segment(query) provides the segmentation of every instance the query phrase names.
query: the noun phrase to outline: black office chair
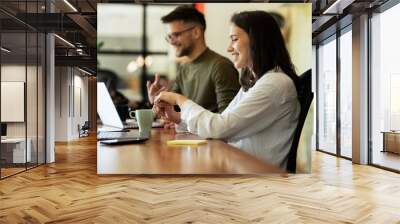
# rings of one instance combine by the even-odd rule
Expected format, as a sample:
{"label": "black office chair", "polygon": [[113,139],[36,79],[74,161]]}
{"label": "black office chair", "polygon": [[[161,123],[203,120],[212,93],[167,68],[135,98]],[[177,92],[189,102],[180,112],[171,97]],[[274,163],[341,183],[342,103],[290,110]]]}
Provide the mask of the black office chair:
{"label": "black office chair", "polygon": [[89,134],[90,125],[89,121],[85,121],[85,122],[80,128],[80,125],[78,124],[79,138],[82,137],[87,137]]}
{"label": "black office chair", "polygon": [[291,173],[296,173],[296,165],[297,153],[298,145],[303,127],[305,121],[313,98],[312,87],[311,89],[312,83],[312,73],[310,69],[299,76],[300,81],[299,79],[298,98],[300,103],[301,109],[296,129],[291,148],[288,155],[287,166],[287,171]]}

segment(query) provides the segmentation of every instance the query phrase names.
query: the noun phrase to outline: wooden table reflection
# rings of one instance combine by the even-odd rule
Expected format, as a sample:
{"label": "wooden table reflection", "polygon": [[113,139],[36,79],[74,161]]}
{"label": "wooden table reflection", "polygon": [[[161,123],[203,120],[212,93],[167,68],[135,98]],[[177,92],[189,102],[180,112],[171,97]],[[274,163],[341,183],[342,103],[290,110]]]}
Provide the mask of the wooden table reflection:
{"label": "wooden table reflection", "polygon": [[132,144],[113,146],[103,145],[98,142],[97,149],[97,173],[100,174],[253,174],[280,173],[283,171],[276,166],[260,160],[220,140],[208,140],[208,144],[196,146],[167,146],[166,142],[169,140],[180,139],[200,139],[198,136],[187,133],[181,134],[177,133],[173,130],[153,129],[151,139],[141,144]]}

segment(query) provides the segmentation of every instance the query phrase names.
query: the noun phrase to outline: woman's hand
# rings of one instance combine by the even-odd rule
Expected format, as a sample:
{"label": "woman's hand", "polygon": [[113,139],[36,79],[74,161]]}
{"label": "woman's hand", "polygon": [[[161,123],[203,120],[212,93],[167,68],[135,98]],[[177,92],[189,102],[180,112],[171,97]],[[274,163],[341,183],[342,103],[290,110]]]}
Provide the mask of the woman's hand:
{"label": "woman's hand", "polygon": [[171,124],[172,123],[170,122],[179,124],[181,121],[180,117],[180,113],[175,111],[173,106],[163,101],[159,102],[156,101],[153,107],[153,111],[163,120],[167,122],[164,122],[164,127],[169,126],[175,126]]}
{"label": "woman's hand", "polygon": [[158,95],[155,99],[154,104],[153,111],[157,114],[163,119],[167,121],[173,122],[177,124],[181,123],[180,113],[175,111],[174,109],[174,105],[182,105],[187,99],[185,96],[178,94],[170,92],[162,92],[158,94]]}
{"label": "woman's hand", "polygon": [[164,102],[169,104],[172,106],[177,105],[181,106],[187,99],[188,98],[182,95],[170,92],[167,92],[163,91],[165,92],[160,92],[156,98],[155,99],[155,103],[157,103]]}
{"label": "woman's hand", "polygon": [[163,125],[164,129],[175,129],[175,123],[170,121],[164,120],[162,120]]}

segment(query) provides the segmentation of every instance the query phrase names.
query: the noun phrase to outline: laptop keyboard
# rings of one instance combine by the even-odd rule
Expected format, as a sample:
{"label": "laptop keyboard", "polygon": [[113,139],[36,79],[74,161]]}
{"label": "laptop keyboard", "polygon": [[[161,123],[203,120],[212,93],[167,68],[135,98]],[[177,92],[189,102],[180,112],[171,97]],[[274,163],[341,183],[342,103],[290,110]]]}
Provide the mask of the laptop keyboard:
{"label": "laptop keyboard", "polygon": [[135,123],[127,123],[129,124],[125,123],[124,124],[124,128],[127,129],[134,129],[138,128],[138,125]]}
{"label": "laptop keyboard", "polygon": [[[130,123],[132,122],[128,123],[124,122],[124,129],[138,129],[138,124],[136,123]],[[163,123],[160,121],[155,121],[152,123],[152,127],[155,128],[161,128],[163,127]]]}
{"label": "laptop keyboard", "polygon": [[139,133],[135,132],[98,132],[97,136],[97,140],[101,140],[116,139],[131,138],[140,136],[139,135]]}

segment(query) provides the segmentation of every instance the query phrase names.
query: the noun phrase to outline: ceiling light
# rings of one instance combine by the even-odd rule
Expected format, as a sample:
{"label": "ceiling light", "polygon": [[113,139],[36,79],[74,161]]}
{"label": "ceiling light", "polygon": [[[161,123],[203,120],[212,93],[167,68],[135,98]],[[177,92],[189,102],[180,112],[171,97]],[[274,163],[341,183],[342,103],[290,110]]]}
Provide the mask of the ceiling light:
{"label": "ceiling light", "polygon": [[79,70],[84,73],[90,76],[93,75],[87,71],[82,69],[78,67],[78,71]]}
{"label": "ceiling light", "polygon": [[76,47],[77,46],[79,48],[83,48],[84,46],[80,43],[76,43],[78,42],[74,43]]}
{"label": "ceiling light", "polygon": [[7,53],[10,53],[12,51],[6,48],[2,47],[1,46],[1,51],[3,51]]}
{"label": "ceiling light", "polygon": [[53,35],[68,45],[74,48],[75,48],[75,45],[74,45],[65,39],[60,36],[56,34]]}
{"label": "ceiling light", "polygon": [[337,0],[326,9],[324,11],[322,14],[326,15],[327,14],[342,14],[344,9],[348,7],[348,6],[354,2],[354,0]]}
{"label": "ceiling light", "polygon": [[73,11],[78,12],[78,10],[69,2],[67,1],[69,0],[64,0],[64,1]]}

